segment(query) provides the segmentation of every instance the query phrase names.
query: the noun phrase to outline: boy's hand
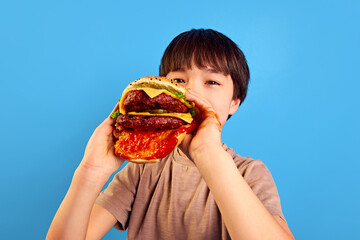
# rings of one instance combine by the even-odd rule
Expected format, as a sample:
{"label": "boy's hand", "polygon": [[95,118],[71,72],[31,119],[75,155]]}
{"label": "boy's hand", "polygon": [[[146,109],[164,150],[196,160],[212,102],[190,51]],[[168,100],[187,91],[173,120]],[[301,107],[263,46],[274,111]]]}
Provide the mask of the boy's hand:
{"label": "boy's hand", "polygon": [[[113,121],[109,115],[96,129],[92,135],[87,145],[84,156],[79,166],[75,172],[69,189],[54,218],[47,235],[47,239],[85,239],[89,228],[89,222],[91,218],[99,217],[99,215],[95,216],[93,210],[95,201],[104,185],[108,180],[112,173],[118,169],[124,161],[115,156],[113,146],[114,145],[112,133],[113,126]],[[109,213],[104,215],[105,209],[100,218],[102,222],[95,230],[88,232],[98,231],[100,232],[110,228],[117,220]],[[114,111],[118,108],[116,106]]]}
{"label": "boy's hand", "polygon": [[[117,170],[118,170],[124,161],[124,160],[118,157],[114,153],[114,140],[112,132],[113,130],[113,120],[110,114],[96,129],[92,135],[87,145],[83,159],[79,167],[81,167],[101,175],[101,176],[108,177]],[[118,103],[112,112],[116,111],[118,107]]]}
{"label": "boy's hand", "polygon": [[189,89],[189,93],[186,93],[186,98],[190,101],[195,102],[196,110],[196,114],[195,118],[199,118],[200,124],[196,130],[192,133],[187,135],[179,146],[182,152],[183,152],[192,160],[194,160],[194,157],[199,153],[206,151],[206,149],[213,149],[218,147],[222,147],[221,136],[221,131],[222,127],[217,112],[216,114],[214,110],[209,102],[198,94],[190,90]]}

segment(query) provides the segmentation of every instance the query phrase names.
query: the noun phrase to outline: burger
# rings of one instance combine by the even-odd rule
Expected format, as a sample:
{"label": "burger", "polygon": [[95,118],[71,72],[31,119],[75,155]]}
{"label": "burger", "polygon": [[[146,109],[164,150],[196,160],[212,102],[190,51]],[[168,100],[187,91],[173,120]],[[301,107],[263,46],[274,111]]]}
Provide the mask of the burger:
{"label": "burger", "polygon": [[181,143],[186,134],[191,132],[197,127],[193,118],[195,114],[194,103],[188,101],[185,96],[186,89],[175,81],[164,77],[143,77],[132,82],[125,88],[119,101],[119,109],[112,114],[114,121],[114,127],[113,134],[116,140],[114,147],[116,155],[131,162],[140,163],[152,163],[157,162],[171,153],[177,145]]}

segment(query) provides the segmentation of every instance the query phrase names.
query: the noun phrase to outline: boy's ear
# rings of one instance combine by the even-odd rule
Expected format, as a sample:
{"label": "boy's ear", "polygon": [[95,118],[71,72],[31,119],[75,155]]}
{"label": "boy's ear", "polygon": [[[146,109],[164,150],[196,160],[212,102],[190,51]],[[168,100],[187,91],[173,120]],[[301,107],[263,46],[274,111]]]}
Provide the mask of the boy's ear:
{"label": "boy's ear", "polygon": [[229,112],[229,115],[233,115],[237,110],[241,102],[241,99],[239,98],[234,99],[232,100]]}

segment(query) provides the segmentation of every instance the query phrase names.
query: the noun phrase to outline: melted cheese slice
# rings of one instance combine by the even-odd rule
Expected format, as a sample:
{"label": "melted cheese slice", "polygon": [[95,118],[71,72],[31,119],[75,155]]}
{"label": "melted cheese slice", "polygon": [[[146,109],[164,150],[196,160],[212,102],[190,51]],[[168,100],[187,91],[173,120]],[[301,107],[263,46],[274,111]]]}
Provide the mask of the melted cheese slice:
{"label": "melted cheese slice", "polygon": [[158,113],[140,112],[129,112],[128,115],[134,115],[151,116],[161,116],[174,117],[182,120],[188,123],[190,123],[194,120],[193,119],[190,113]]}
{"label": "melted cheese slice", "polygon": [[169,95],[171,95],[176,98],[178,98],[175,95],[163,89],[159,89],[144,87],[142,88],[137,88],[137,90],[142,90],[151,98],[153,98],[161,94],[161,93],[165,93]]}
{"label": "melted cheese slice", "polygon": [[168,91],[164,89],[158,89],[147,87],[137,87],[136,90],[142,90],[151,98],[153,98],[163,93],[164,93],[176,99],[177,99],[183,103],[189,108],[192,108],[193,106],[182,98],[181,98],[177,96],[171,92]]}

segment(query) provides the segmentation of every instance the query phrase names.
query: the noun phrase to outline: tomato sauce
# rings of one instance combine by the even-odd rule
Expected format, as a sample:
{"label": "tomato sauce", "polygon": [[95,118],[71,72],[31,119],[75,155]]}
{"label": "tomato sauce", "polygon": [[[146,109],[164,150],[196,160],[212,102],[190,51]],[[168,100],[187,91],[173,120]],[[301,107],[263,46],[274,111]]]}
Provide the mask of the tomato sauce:
{"label": "tomato sauce", "polygon": [[185,132],[189,133],[195,130],[197,125],[194,120],[191,124],[182,126],[176,129],[162,130],[143,130],[127,129],[121,130],[121,132],[116,134],[119,139],[115,144],[115,154],[120,157],[124,159],[158,159],[163,158],[170,154],[177,145],[178,143],[178,136]]}
{"label": "tomato sauce", "polygon": [[196,126],[192,124],[181,127],[177,129],[163,130],[152,130],[148,131],[140,130],[126,129],[121,131],[120,135],[121,135],[120,139],[116,142],[115,147],[115,154],[125,159],[159,159],[165,157],[172,152],[178,143],[177,137],[181,134],[185,132],[191,132]]}

